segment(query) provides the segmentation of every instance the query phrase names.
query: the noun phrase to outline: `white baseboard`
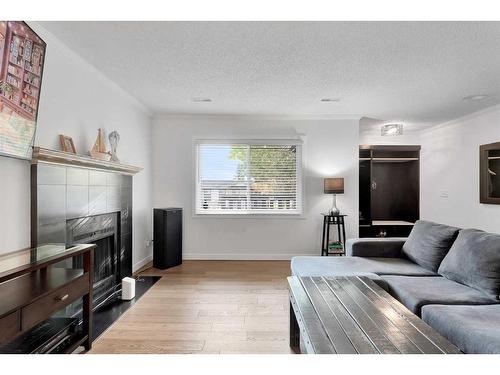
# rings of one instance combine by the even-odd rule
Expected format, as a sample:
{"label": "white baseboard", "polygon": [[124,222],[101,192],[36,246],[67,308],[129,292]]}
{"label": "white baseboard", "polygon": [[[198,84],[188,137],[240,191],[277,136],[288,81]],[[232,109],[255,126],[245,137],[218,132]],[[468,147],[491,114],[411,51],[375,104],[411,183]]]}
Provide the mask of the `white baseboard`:
{"label": "white baseboard", "polygon": [[153,255],[151,254],[133,265],[133,272],[137,272],[136,271],[144,266],[153,260]]}
{"label": "white baseboard", "polygon": [[[289,260],[296,256],[319,256],[319,253],[315,253],[285,254],[272,254],[250,253],[235,253],[231,254],[223,253],[183,253],[183,260]],[[133,265],[133,273],[153,260],[153,256],[149,255],[143,259]]]}
{"label": "white baseboard", "polygon": [[272,254],[250,253],[235,253],[231,254],[223,253],[183,253],[183,259],[186,260],[289,260],[296,256],[308,256],[321,255],[318,251],[317,253],[313,253],[305,254],[307,253],[295,254]]}

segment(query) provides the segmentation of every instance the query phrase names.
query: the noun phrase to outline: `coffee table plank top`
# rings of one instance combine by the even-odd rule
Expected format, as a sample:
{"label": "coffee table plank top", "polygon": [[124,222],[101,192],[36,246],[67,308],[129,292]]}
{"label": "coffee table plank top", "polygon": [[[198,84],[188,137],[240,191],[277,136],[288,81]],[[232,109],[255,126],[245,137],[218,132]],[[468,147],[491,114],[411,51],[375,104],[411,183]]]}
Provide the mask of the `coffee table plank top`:
{"label": "coffee table plank top", "polygon": [[[355,350],[354,353],[373,354],[379,353],[377,349],[360,328],[345,309],[343,307],[341,303],[337,298],[330,290],[328,285],[324,282],[317,282],[314,280],[315,283],[332,314],[333,314],[348,338]],[[331,340],[336,341],[334,336],[329,336]],[[325,320],[329,318],[326,316]]]}
{"label": "coffee table plank top", "polygon": [[[292,309],[298,312],[297,321],[301,329],[300,332],[307,350],[319,354],[332,353],[336,353],[336,352],[331,342],[328,338],[324,330],[321,322],[308,298],[308,296],[297,278],[289,278],[290,292],[290,304]],[[307,325],[303,323],[307,321]]]}
{"label": "coffee table plank top", "polygon": [[288,277],[291,294],[291,306],[302,336],[305,341],[306,352],[321,353],[340,353],[344,354],[363,353],[405,354],[460,353],[459,350],[380,287],[367,277]]}
{"label": "coffee table plank top", "polygon": [[336,353],[340,353],[353,354],[358,353],[339,322],[330,309],[321,292],[317,287],[314,279],[311,278],[303,280],[305,288],[310,300],[311,300],[327,335],[329,340],[333,345]]}
{"label": "coffee table plank top", "polygon": [[[424,337],[419,339],[430,341],[434,346],[438,348],[438,353],[459,354],[463,353],[458,348],[437,332],[409,310],[400,302],[390,295],[389,293],[369,279],[361,278],[350,278],[350,280],[356,283],[360,289],[363,288],[368,296],[370,293],[374,298],[378,298],[389,305],[401,318],[416,329]],[[429,350],[423,351],[430,354]]]}
{"label": "coffee table plank top", "polygon": [[349,291],[344,279],[333,279],[327,279],[327,282],[338,297],[349,313],[366,335],[374,344],[379,353],[386,354],[415,353],[414,349],[411,345],[405,346],[405,341],[398,330],[393,327],[389,322],[385,322],[380,316],[380,312],[375,308],[364,302],[363,299]]}
{"label": "coffee table plank top", "polygon": [[[392,305],[390,301],[401,304],[391,296],[384,290],[380,288],[383,293],[387,294],[387,299],[382,297],[371,289],[359,279],[352,278],[348,280],[368,299],[391,321],[395,324],[398,328],[418,349],[420,353],[435,354],[444,353],[439,347],[448,348],[444,351],[449,350],[458,350],[446,340],[439,340],[443,336],[436,335],[434,330],[412,313],[407,310],[403,305],[398,306]],[[426,335],[431,335],[434,339],[429,339]],[[420,328],[425,328],[423,333]]]}

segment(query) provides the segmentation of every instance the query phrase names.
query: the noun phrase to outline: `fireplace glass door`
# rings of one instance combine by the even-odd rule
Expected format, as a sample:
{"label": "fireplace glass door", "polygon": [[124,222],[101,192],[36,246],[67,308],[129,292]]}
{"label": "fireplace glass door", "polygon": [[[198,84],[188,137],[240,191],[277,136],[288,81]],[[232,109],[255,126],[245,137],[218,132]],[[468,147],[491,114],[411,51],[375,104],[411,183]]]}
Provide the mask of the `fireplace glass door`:
{"label": "fireplace glass door", "polygon": [[[119,232],[118,224],[119,226],[118,213],[108,214],[69,220],[67,224],[67,237],[69,244],[84,243],[92,243],[98,245],[94,251],[94,279],[93,302],[94,310],[107,301],[114,300],[118,295],[120,288],[121,273],[120,271]],[[82,268],[82,257],[75,257],[73,263],[73,268]]]}

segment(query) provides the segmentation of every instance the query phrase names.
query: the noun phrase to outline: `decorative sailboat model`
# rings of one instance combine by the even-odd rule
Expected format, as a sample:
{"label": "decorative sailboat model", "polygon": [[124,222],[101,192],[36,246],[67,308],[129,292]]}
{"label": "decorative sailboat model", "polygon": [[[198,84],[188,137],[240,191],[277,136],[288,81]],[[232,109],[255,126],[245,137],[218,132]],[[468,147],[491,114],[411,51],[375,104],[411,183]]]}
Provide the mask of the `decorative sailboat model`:
{"label": "decorative sailboat model", "polygon": [[90,152],[91,157],[101,160],[108,161],[111,159],[111,155],[107,152],[103,129],[98,129],[98,135],[96,140]]}

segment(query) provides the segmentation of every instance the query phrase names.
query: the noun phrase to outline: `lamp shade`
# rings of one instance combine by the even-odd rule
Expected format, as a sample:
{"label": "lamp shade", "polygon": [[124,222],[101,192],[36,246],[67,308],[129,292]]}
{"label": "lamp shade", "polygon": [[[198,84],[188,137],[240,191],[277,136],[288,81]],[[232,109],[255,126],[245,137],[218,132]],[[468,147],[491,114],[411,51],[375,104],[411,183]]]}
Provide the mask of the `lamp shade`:
{"label": "lamp shade", "polygon": [[343,194],[344,192],[344,178],[325,178],[324,181],[324,193],[327,194]]}

